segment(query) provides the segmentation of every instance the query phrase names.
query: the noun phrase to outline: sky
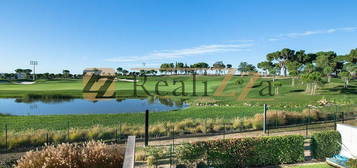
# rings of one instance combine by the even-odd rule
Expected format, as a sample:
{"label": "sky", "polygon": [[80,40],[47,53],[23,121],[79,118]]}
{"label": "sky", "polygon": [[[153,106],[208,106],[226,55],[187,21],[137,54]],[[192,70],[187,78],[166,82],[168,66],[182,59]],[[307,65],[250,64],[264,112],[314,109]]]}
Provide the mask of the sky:
{"label": "sky", "polygon": [[141,0],[14,0],[0,0],[0,72],[13,72],[18,68],[30,68],[30,60],[40,61],[36,71],[41,72],[61,73],[63,69],[67,69],[74,73],[81,73],[87,67],[110,68],[123,67],[127,69],[138,67],[159,67],[160,63],[179,62],[190,64],[203,61],[212,64],[217,61],[231,64],[236,68],[242,60],[254,64],[264,61],[267,53],[286,48],[297,50],[303,49],[307,52],[328,51],[332,50],[340,54],[347,54],[352,49],[357,48],[357,0],[272,0],[266,1],[260,0]]}

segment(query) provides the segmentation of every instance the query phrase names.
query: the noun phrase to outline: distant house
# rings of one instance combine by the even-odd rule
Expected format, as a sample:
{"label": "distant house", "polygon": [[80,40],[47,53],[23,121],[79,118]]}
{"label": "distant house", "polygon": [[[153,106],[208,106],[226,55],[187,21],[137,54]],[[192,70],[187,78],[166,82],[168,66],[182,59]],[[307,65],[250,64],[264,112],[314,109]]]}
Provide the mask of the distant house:
{"label": "distant house", "polygon": [[16,73],[16,78],[19,79],[27,79],[27,74],[23,72],[18,72],[20,73]]}

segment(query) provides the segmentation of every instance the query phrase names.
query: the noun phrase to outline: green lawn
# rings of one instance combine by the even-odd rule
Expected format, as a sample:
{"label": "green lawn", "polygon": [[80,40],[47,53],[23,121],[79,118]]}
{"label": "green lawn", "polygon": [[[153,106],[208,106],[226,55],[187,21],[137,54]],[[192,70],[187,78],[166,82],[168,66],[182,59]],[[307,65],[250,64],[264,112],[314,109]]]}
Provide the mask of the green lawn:
{"label": "green lawn", "polygon": [[[258,79],[254,86],[250,91],[246,99],[242,101],[238,101],[238,97],[242,92],[242,90],[248,82],[251,77],[243,77],[243,83],[238,85],[234,84],[240,77],[235,75],[229,82],[223,93],[228,94],[233,92],[237,93],[232,96],[213,96],[214,93],[223,80],[224,76],[197,76],[196,87],[197,96],[192,96],[193,93],[192,76],[167,76],[163,77],[148,77],[147,81],[144,85],[151,95],[155,95],[155,86],[158,81],[163,80],[167,81],[168,86],[160,86],[159,88],[161,94],[169,93],[167,96],[173,96],[171,92],[182,84],[178,83],[173,85],[174,80],[180,80],[184,81],[186,96],[180,96],[180,98],[185,98],[189,101],[193,101],[203,95],[204,95],[204,85],[202,82],[207,81],[207,93],[209,97],[218,101],[218,103],[227,104],[235,104],[239,105],[246,103],[261,105],[265,103],[278,106],[305,106],[309,104],[316,104],[317,101],[324,97],[328,99],[344,103],[348,102],[357,103],[357,81],[351,81],[349,88],[344,89],[342,80],[338,79],[333,79],[331,83],[326,83],[322,86],[319,86],[318,95],[309,95],[304,93],[305,85],[301,84],[301,81],[296,80],[296,84],[293,88],[291,85],[291,79],[278,79],[283,85],[279,90],[279,95],[268,95],[268,89],[263,89],[267,86],[266,82],[261,85],[259,84],[263,81],[271,81],[271,79]],[[82,97],[82,90],[83,88],[81,80],[63,80],[45,81],[41,80],[38,83],[30,85],[23,85],[8,83],[0,83],[0,97],[6,98],[11,97],[25,97],[30,94],[41,95],[67,95],[80,98]],[[117,97],[125,98],[126,97],[133,97],[133,82],[116,82],[116,87]],[[142,88],[137,86],[138,96],[147,96],[144,92]],[[143,79],[139,77],[139,84],[142,84]],[[258,99],[256,98],[263,99],[259,101],[250,99]],[[262,89],[264,95],[259,94]],[[273,87],[272,93],[274,93],[274,89]]]}
{"label": "green lawn", "polygon": [[[246,100],[238,101],[238,98],[243,89],[250,79],[250,77],[243,77],[235,76],[229,81],[224,93],[225,94],[236,92],[235,96],[212,96],[216,89],[222,82],[224,76],[197,76],[196,87],[197,96],[192,95],[192,76],[178,76],[170,77],[166,76],[164,77],[149,77],[144,86],[153,95],[155,91],[155,84],[160,80],[164,80],[168,82],[168,86],[161,86],[161,93],[168,92],[168,97],[173,98],[186,99],[191,105],[191,107],[181,110],[169,112],[159,112],[151,114],[151,122],[155,123],[157,122],[181,120],[187,118],[224,118],[228,119],[245,116],[252,116],[257,113],[261,113],[263,104],[267,103],[271,109],[281,109],[289,111],[301,111],[310,104],[316,105],[318,100],[324,97],[332,101],[339,103],[356,103],[357,99],[357,81],[351,81],[348,89],[342,89],[343,84],[340,79],[333,79],[331,83],[320,86],[317,95],[309,95],[304,93],[305,85],[302,85],[297,79],[295,87],[291,87],[291,79],[278,79],[283,85],[280,89],[279,95],[267,95],[261,96],[259,92],[267,85],[260,85],[260,82],[272,80],[259,78],[249,93]],[[144,117],[144,113],[129,113],[127,114],[105,114],[83,115],[62,115],[40,116],[0,116],[0,123],[8,123],[10,129],[18,130],[31,129],[63,129],[67,128],[67,122],[72,127],[89,127],[96,124],[108,126],[118,125],[119,123],[142,124]],[[81,80],[62,80],[44,81],[42,80],[32,85],[23,85],[8,83],[0,83],[0,97],[25,97],[30,94],[39,95],[51,95],[55,94],[62,95],[68,95],[72,97],[82,97],[82,84]],[[129,82],[116,82],[117,96],[119,98],[133,97],[133,83]],[[180,85],[173,85],[174,80],[183,80],[185,85],[186,96],[173,97],[171,92]],[[229,107],[223,106],[218,107],[212,106],[200,107],[194,106],[198,103],[208,101],[215,103],[213,104],[230,105]],[[209,96],[203,98],[204,88],[203,81],[207,81],[207,92]],[[244,82],[240,85],[234,84],[239,78],[243,78]],[[139,86],[138,90],[140,96],[144,96],[142,89]],[[257,98],[271,99],[273,100],[248,100]],[[139,78],[141,83],[143,78]],[[263,93],[267,93],[265,88]]]}
{"label": "green lawn", "polygon": [[[124,114],[101,114],[79,115],[54,115],[32,116],[4,116],[0,117],[0,124],[8,124],[8,128],[11,130],[42,129],[46,129],[59,130],[66,129],[69,121],[70,127],[82,128],[86,128],[90,127],[94,125],[113,126],[117,126],[121,123],[134,124],[140,124],[144,125],[144,113],[128,113]],[[237,117],[241,117],[245,116],[248,117],[252,116],[257,113],[262,112],[261,107],[235,106],[228,107],[193,107],[181,110],[176,111],[164,112],[154,112],[150,113],[150,123],[155,123],[171,121],[179,121],[188,118],[192,118],[194,119],[199,118],[203,119],[207,118],[214,118],[231,119]]]}

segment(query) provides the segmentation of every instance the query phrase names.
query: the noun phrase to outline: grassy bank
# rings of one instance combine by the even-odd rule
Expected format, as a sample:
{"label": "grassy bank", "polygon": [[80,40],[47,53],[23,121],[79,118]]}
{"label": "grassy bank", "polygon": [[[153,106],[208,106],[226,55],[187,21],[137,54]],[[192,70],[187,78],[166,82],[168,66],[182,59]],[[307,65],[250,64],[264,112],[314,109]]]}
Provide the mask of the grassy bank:
{"label": "grassy bank", "polygon": [[[283,84],[279,90],[279,94],[273,95],[266,94],[266,85],[260,83],[264,81],[271,81],[271,78],[262,78],[258,79],[244,100],[237,100],[240,94],[245,86],[251,78],[247,77],[234,76],[228,83],[223,93],[226,94],[236,92],[235,96],[212,96],[223,80],[224,76],[197,76],[196,87],[196,92],[198,96],[192,96],[193,83],[192,76],[166,76],[162,77],[148,77],[147,81],[144,86],[151,94],[155,94],[155,86],[158,81],[166,80],[169,86],[161,86],[160,92],[163,93],[167,92],[169,98],[185,98],[192,106],[182,110],[166,112],[158,112],[150,114],[150,122],[155,123],[166,121],[179,121],[189,118],[193,119],[206,118],[214,118],[231,119],[237,117],[252,116],[257,113],[262,113],[262,105],[266,103],[272,109],[288,111],[301,111],[311,104],[316,106],[321,98],[325,98],[334,103],[341,104],[347,104],[356,103],[357,99],[357,81],[350,81],[349,88],[343,88],[343,82],[339,79],[333,79],[331,83],[326,83],[320,86],[317,95],[309,95],[303,92],[306,86],[300,81],[296,79],[295,86],[291,86],[291,79],[287,78],[281,79],[276,79]],[[144,113],[129,113],[125,114],[103,114],[81,115],[62,115],[40,116],[14,116],[0,115],[0,123],[8,124],[10,130],[43,129],[62,130],[67,128],[69,123],[70,127],[77,128],[87,128],[94,125],[111,126],[118,125],[119,123],[134,124],[143,124],[144,118]],[[25,97],[31,94],[43,96],[56,94],[61,95],[68,95],[71,97],[82,97],[82,80],[57,80],[49,81],[39,80],[36,84],[28,85],[24,85],[9,83],[0,83],[0,97]],[[133,83],[129,82],[116,82],[117,94],[118,98],[133,97]],[[184,81],[186,96],[180,96],[176,97],[172,96],[172,91],[181,85],[179,84],[173,85],[173,80]],[[202,97],[205,89],[203,82],[207,81],[207,92],[209,96]],[[208,102],[221,106],[196,106],[199,104],[204,104]],[[138,86],[139,95],[143,96],[143,90]],[[139,78],[139,83],[142,84],[144,78]],[[263,100],[253,100],[257,98],[263,98]],[[261,90],[263,90],[264,96],[261,95]],[[240,84],[236,82],[241,79]]]}
{"label": "grassy bank", "polygon": [[[167,94],[168,97],[175,97],[172,92],[182,85],[178,82],[174,85],[172,81],[184,81],[185,96],[178,96],[178,97],[187,99],[188,102],[192,102],[204,95],[205,90],[205,86],[203,82],[207,82],[207,95],[218,103],[225,104],[241,105],[245,103],[256,104],[261,105],[265,103],[276,105],[305,106],[309,104],[314,104],[322,98],[325,98],[343,104],[352,102],[357,103],[357,80],[351,81],[348,88],[343,88],[343,81],[336,78],[332,79],[331,83],[327,83],[326,78],[318,88],[317,95],[310,95],[305,93],[306,84],[296,78],[295,82],[295,86],[292,86],[290,78],[277,79],[282,85],[279,89],[279,94],[273,94],[276,88],[272,88],[272,94],[268,94],[267,84],[262,81],[272,81],[272,78],[259,78],[250,90],[246,98],[242,100],[238,99],[251,77],[245,76],[246,77],[235,76],[228,82],[223,92],[222,96],[214,96],[215,91],[221,84],[225,76],[196,76],[196,92],[197,96],[193,96],[193,81],[192,76],[157,76],[155,77],[148,77],[144,87],[151,95],[155,95],[155,88],[158,81],[166,81],[169,86],[159,86],[160,94]],[[55,80],[49,81],[41,80],[34,84],[26,85],[7,83],[0,83],[0,98],[16,98],[25,97],[29,95],[67,95],[76,98],[81,98],[83,86],[81,80]],[[132,82],[117,81],[116,84],[116,94],[118,98],[133,97],[134,93],[133,91],[134,85]],[[148,96],[144,91],[141,86],[137,86],[138,96]],[[138,84],[143,84],[144,78],[139,78]],[[232,93],[236,93],[229,96],[224,96]],[[182,93],[179,88],[178,92]],[[255,100],[259,97],[259,101]],[[159,84],[163,85],[164,83]]]}
{"label": "grassy bank", "polygon": [[[94,125],[111,126],[116,126],[120,123],[125,124],[123,123],[135,125],[144,123],[144,113],[126,113],[124,114],[101,114],[79,115],[54,115],[32,116],[6,116],[0,117],[0,123],[4,124],[8,124],[8,128],[11,130],[17,130],[17,131],[29,129],[43,129],[60,130],[67,129],[68,122],[71,128],[86,128],[90,127]],[[215,118],[231,119],[237,117],[248,117],[253,116],[257,113],[262,113],[262,107],[236,106],[221,106],[219,107],[209,106],[207,107],[192,107],[185,109],[176,111],[162,112],[154,112],[150,113],[150,122],[155,123],[173,121],[179,121],[188,118],[196,119]]]}

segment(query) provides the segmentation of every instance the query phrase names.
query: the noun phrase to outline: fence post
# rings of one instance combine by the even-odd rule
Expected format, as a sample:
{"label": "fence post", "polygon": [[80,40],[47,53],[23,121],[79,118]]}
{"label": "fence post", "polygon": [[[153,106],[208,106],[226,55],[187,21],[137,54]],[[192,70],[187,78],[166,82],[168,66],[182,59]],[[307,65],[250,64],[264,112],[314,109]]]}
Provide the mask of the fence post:
{"label": "fence post", "polygon": [[173,145],[172,150],[174,152],[175,139],[175,135],[174,126],[172,129],[172,134],[173,136],[172,141]]}
{"label": "fence post", "polygon": [[344,123],[344,112],[342,112],[342,123]]}
{"label": "fence post", "polygon": [[119,132],[118,135],[119,133],[118,139],[119,144],[120,143],[122,131],[121,130],[121,123],[119,123]]}
{"label": "fence post", "polygon": [[223,139],[225,139],[226,129],[226,125],[224,119],[223,121],[224,132],[223,135]]}
{"label": "fence post", "polygon": [[115,142],[118,143],[118,129],[116,127],[115,134]]}
{"label": "fence post", "polygon": [[46,136],[46,144],[49,145],[49,136],[47,131]]}
{"label": "fence post", "polygon": [[67,140],[69,143],[69,121],[67,121]]}
{"label": "fence post", "polygon": [[149,136],[148,129],[149,131],[149,110],[146,110],[145,113],[145,146],[148,146]]}
{"label": "fence post", "polygon": [[263,129],[264,133],[267,133],[267,107],[268,109],[267,104],[264,104],[264,119],[263,123],[264,121],[263,125]]}
{"label": "fence post", "polygon": [[311,113],[311,108],[309,105],[309,114],[306,119],[305,124],[306,122],[305,126],[306,125],[305,132],[305,136],[306,138],[309,134],[309,127],[310,119],[311,115],[310,117]]}
{"label": "fence post", "polygon": [[6,123],[5,125],[5,152],[7,152],[8,148],[8,127]]}
{"label": "fence post", "polygon": [[337,126],[337,122],[336,124],[337,120],[337,116],[336,116],[338,108],[337,103],[336,105],[336,109],[334,115],[334,130],[336,130]]}

